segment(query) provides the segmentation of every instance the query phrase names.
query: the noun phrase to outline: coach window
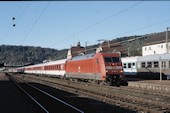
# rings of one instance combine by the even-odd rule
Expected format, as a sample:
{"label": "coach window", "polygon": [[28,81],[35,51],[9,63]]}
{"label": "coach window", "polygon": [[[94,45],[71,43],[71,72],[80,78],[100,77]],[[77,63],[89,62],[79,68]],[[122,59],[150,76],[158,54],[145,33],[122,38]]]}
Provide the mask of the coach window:
{"label": "coach window", "polygon": [[158,68],[159,67],[159,63],[158,62],[154,62],[154,68]]}
{"label": "coach window", "polygon": [[131,68],[131,63],[128,63],[128,68]]}
{"label": "coach window", "polygon": [[161,45],[161,48],[163,48],[163,45]]}
{"label": "coach window", "polygon": [[152,67],[152,62],[147,62],[147,67],[150,68]]}
{"label": "coach window", "polygon": [[141,65],[142,68],[145,68],[145,62],[142,62]]}
{"label": "coach window", "polygon": [[132,63],[132,67],[135,68],[135,63]]}
{"label": "coach window", "polygon": [[162,63],[161,63],[163,68],[166,68],[166,61],[162,61]]}
{"label": "coach window", "polygon": [[126,68],[126,63],[124,63],[124,68]]}
{"label": "coach window", "polygon": [[132,63],[133,66],[135,66],[135,63]]}

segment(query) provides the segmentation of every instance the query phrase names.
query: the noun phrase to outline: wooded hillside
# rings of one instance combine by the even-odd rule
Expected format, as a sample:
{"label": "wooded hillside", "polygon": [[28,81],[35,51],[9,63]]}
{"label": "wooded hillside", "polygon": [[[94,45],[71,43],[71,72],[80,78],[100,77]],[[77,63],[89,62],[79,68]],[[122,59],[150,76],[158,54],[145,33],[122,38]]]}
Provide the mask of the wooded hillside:
{"label": "wooded hillside", "polygon": [[68,50],[61,50],[59,51],[54,49],[46,48],[37,47],[29,46],[15,46],[5,45],[1,45],[0,48],[0,63],[7,63],[9,65],[22,65],[23,63],[26,64],[32,63],[33,64],[40,63],[44,61],[45,60],[55,60],[59,59],[66,58],[66,54]]}

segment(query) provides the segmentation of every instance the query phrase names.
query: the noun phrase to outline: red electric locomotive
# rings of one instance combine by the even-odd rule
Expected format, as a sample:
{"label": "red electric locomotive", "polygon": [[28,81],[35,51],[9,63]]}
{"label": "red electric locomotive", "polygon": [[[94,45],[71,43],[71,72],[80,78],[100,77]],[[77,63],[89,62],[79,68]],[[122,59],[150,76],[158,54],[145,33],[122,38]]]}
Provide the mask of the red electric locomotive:
{"label": "red electric locomotive", "polygon": [[120,85],[120,84],[122,80],[123,74],[123,70],[122,63],[120,58],[120,54],[118,53],[103,53],[99,52],[101,53],[85,54],[87,55],[73,57],[72,59],[67,60],[66,67],[66,78],[72,78],[90,80],[96,80],[99,82],[109,83],[111,85]]}

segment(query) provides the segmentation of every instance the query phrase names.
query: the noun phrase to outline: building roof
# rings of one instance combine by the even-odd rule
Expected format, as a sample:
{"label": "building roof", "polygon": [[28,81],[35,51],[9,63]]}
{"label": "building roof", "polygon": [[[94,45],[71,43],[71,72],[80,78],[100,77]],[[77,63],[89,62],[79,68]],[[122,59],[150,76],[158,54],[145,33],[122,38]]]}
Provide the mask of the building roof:
{"label": "building roof", "polygon": [[[149,35],[146,41],[143,45],[144,46],[152,45],[161,43],[165,43],[166,41],[166,32],[160,32],[162,33],[157,33],[151,34]],[[168,31],[168,39],[169,37],[168,42],[170,42],[170,31]]]}

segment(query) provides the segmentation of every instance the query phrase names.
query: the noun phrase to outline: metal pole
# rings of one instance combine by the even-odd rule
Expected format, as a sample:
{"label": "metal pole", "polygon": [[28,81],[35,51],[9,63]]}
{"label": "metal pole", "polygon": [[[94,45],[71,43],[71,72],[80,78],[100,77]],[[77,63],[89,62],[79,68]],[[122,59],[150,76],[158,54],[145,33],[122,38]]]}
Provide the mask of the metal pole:
{"label": "metal pole", "polygon": [[85,55],[87,51],[87,45],[88,41],[86,41],[85,44]]}
{"label": "metal pole", "polygon": [[166,53],[168,53],[168,28],[167,26],[166,35]]}
{"label": "metal pole", "polygon": [[129,55],[129,46],[128,48],[128,57]]}
{"label": "metal pole", "polygon": [[166,34],[166,53],[169,53],[168,40],[168,30],[170,27],[167,27]]}
{"label": "metal pole", "polygon": [[24,45],[23,48],[23,69],[21,73],[23,74],[23,78],[25,78],[24,74],[25,70],[25,68],[24,64],[25,66],[24,55],[25,57],[24,52]]}
{"label": "metal pole", "polygon": [[162,71],[161,73],[162,66],[161,57],[159,57],[159,60],[160,64],[159,62],[160,66],[160,81],[162,81]]}
{"label": "metal pole", "polygon": [[110,40],[106,40],[108,41],[108,48],[110,48]]}

